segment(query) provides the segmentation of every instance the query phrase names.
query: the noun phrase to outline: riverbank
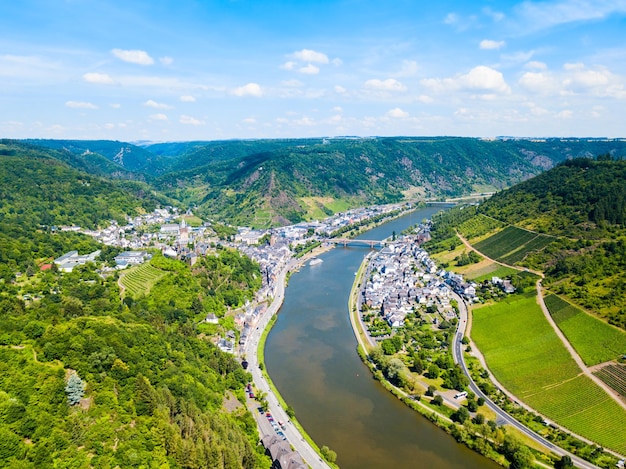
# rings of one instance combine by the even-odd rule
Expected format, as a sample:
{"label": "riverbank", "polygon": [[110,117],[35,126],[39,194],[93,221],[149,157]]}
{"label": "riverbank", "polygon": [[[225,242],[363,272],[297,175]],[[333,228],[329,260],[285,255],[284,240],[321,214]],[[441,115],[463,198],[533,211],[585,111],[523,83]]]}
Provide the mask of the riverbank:
{"label": "riverbank", "polygon": [[[300,455],[310,468],[317,469],[338,469],[337,465],[324,461],[322,451],[301,425],[271,379],[264,366],[264,354],[266,339],[277,319],[277,315],[284,300],[284,291],[291,273],[299,270],[307,261],[332,249],[333,245],[317,247],[299,259],[292,258],[283,269],[277,278],[276,293],[265,314],[249,339],[244,350],[247,357],[254,385],[258,393],[263,393],[262,397],[267,403],[268,410],[275,420],[280,420],[287,423],[283,430],[290,444]],[[256,419],[261,438],[263,434],[263,427],[261,423],[266,414],[255,412],[251,409]]]}

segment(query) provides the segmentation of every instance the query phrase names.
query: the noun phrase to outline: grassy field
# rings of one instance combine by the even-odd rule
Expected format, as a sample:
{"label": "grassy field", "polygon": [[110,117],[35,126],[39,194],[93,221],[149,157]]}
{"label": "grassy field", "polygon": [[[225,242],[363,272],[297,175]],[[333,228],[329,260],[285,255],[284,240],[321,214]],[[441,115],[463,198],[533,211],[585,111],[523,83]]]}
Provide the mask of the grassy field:
{"label": "grassy field", "polygon": [[158,269],[147,263],[141,265],[134,267],[123,273],[120,277],[120,282],[125,288],[125,296],[130,296],[134,298],[147,294],[156,283],[168,273]]}
{"label": "grassy field", "polygon": [[590,315],[556,295],[547,295],[545,299],[545,303],[549,310],[551,315],[570,343],[576,350],[587,366],[591,366],[613,360],[626,353],[626,333]]}
{"label": "grassy field", "polygon": [[485,280],[491,280],[491,278],[495,276],[501,278],[506,278],[521,271],[513,268],[500,265],[496,263],[491,263],[490,266],[495,268],[482,271],[476,271],[474,276],[468,278],[476,282],[482,282]]}
{"label": "grassy field", "polygon": [[183,215],[182,217],[188,225],[194,227],[198,227],[202,225],[203,221],[199,217],[192,215]]}
{"label": "grassy field", "polygon": [[626,411],[590,380],[583,375],[545,318],[533,294],[511,296],[498,303],[473,309],[472,338],[484,355],[489,367],[497,379],[517,397],[544,415],[604,447],[626,454],[626,440],[623,436],[626,425]]}

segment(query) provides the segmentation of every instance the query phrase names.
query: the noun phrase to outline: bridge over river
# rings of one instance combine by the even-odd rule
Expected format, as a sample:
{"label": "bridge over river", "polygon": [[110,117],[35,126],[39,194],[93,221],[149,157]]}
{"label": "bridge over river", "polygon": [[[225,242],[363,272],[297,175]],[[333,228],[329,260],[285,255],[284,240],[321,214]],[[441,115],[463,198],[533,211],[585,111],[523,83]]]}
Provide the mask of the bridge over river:
{"label": "bridge over river", "polygon": [[382,240],[354,239],[344,238],[330,238],[324,240],[325,242],[338,245],[349,246],[368,246],[371,248],[378,247],[382,247],[386,245],[388,241]]}

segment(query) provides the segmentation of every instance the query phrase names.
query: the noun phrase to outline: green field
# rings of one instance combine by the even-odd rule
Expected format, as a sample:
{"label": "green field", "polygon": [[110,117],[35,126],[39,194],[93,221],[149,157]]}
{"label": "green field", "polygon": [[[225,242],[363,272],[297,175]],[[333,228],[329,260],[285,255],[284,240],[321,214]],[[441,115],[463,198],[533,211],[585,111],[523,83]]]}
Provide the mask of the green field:
{"label": "green field", "polygon": [[513,264],[522,261],[528,253],[540,250],[544,248],[554,240],[554,238],[539,234],[513,226],[512,225],[477,243],[474,246],[478,251],[493,259],[500,261],[504,263]]}
{"label": "green field", "polygon": [[545,318],[533,294],[511,296],[504,300],[491,305],[475,308],[473,312],[472,338],[484,355],[490,369],[498,381],[521,400],[556,422],[605,447],[626,454],[626,441],[623,437],[626,426],[626,411],[590,380],[583,375]]}
{"label": "green field", "polygon": [[168,273],[154,267],[148,263],[146,263],[130,269],[122,274],[120,278],[120,282],[126,290],[125,292],[125,296],[130,296],[134,298],[147,294],[156,283]]}
{"label": "green field", "polygon": [[494,268],[484,272],[474,272],[478,276],[472,277],[468,276],[468,278],[478,283],[482,282],[486,280],[491,280],[492,277],[507,278],[514,274],[518,274],[520,271],[516,269],[509,267],[503,266],[495,263],[490,266]]}
{"label": "green field", "polygon": [[626,333],[590,315],[556,295],[547,295],[544,300],[547,307],[553,319],[588,367],[616,359],[622,355],[626,354]]}

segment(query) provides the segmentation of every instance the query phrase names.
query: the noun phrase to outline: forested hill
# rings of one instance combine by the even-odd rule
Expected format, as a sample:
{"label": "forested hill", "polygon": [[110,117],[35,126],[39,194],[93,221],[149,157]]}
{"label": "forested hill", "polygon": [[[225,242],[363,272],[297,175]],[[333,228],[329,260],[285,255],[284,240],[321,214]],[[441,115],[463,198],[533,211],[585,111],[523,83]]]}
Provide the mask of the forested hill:
{"label": "forested hill", "polygon": [[[477,207],[464,207],[439,216],[433,231],[434,237],[429,246],[431,250],[446,249],[460,242],[454,234],[458,231],[479,247],[489,244],[489,235],[511,226],[532,230],[529,242],[504,258],[506,262],[544,271],[546,275],[544,285],[554,292],[563,295],[573,302],[607,319],[613,324],[626,329],[626,194],[626,161],[606,154],[595,158],[579,158],[564,162],[550,170],[498,193]],[[502,252],[510,252],[513,246]],[[533,232],[541,234],[535,238]],[[509,238],[513,244],[515,236]]]}
{"label": "forested hill", "polygon": [[23,142],[38,146],[66,152],[74,155],[75,160],[81,161],[85,164],[95,166],[99,161],[104,160],[108,161],[109,165],[100,164],[100,171],[104,174],[115,177],[135,178],[144,177],[163,172],[166,165],[166,159],[139,146],[124,142],[104,140],[62,140],[40,139],[30,139]]}
{"label": "forested hill", "polygon": [[318,138],[175,142],[131,144],[113,141],[31,140],[27,142],[59,150],[56,157],[75,167],[93,174],[119,178],[144,180],[185,206],[192,206],[199,215],[237,224],[265,227],[323,217],[350,207],[392,202],[417,197],[443,198],[499,190],[536,175],[567,159],[605,154],[617,155],[626,154],[626,142],[620,140],[564,139],[485,139],[445,137],[376,137],[372,138]]}
{"label": "forested hill", "polygon": [[198,143],[186,154],[173,161],[172,168],[187,168],[163,175],[155,184],[172,196],[198,206],[201,212],[208,216],[228,218],[238,223],[259,226],[281,223],[291,223],[314,217],[315,210],[322,215],[332,213],[340,204],[361,205],[402,200],[407,195],[439,198],[464,195],[474,192],[487,192],[506,187],[535,175],[568,158],[606,153],[626,153],[626,142],[617,141],[559,140],[534,141],[528,140],[492,140],[441,137],[435,138],[309,139],[290,141],[250,141],[209,144],[203,147]]}
{"label": "forested hill", "polygon": [[565,161],[553,169],[496,194],[481,206],[480,212],[505,222],[537,231],[554,235],[565,235],[570,237],[599,238],[610,236],[613,231],[626,225],[626,160],[613,161],[607,156],[601,156],[599,161],[588,158],[581,158]]}
{"label": "forested hill", "polygon": [[65,161],[68,157],[67,153],[55,151],[9,141],[0,141],[0,253],[0,277],[33,266],[36,259],[59,256],[68,250],[80,247],[89,249],[95,245],[92,241],[65,233],[51,236],[50,231],[53,226],[66,225],[77,225],[87,228],[94,228],[115,219],[124,221],[126,216],[152,211],[157,204],[166,202],[167,198],[156,196],[150,188],[142,183],[130,181],[111,181],[70,167]]}

